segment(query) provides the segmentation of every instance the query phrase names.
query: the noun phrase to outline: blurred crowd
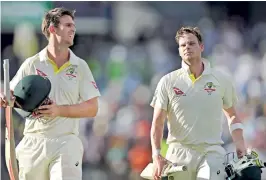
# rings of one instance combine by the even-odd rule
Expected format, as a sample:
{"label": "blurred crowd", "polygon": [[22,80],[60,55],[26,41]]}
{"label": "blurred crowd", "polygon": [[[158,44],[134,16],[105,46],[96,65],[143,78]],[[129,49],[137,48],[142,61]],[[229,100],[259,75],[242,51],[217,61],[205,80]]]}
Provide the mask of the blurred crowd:
{"label": "blurred crowd", "polygon": [[[85,60],[90,67],[102,95],[99,101],[100,109],[96,119],[82,119],[80,123],[80,136],[84,144],[83,179],[98,180],[124,179],[135,180],[141,179],[138,175],[151,160],[150,132],[153,110],[149,105],[155,88],[160,78],[167,73],[181,67],[181,60],[178,54],[178,47],[175,42],[174,37],[176,32],[183,24],[170,25],[163,23],[153,32],[143,30],[134,41],[128,43],[117,41],[111,34],[103,35],[93,35],[77,34],[75,45],[71,48],[77,55]],[[210,17],[206,16],[201,18],[198,22],[191,25],[200,27],[204,39],[205,49],[203,56],[210,61],[213,66],[231,74],[234,80],[239,99],[237,111],[245,126],[245,137],[249,147],[257,150],[262,158],[266,161],[266,72],[263,68],[266,68],[266,23],[260,22],[253,25],[246,25],[239,19],[228,19],[220,21],[215,21]],[[14,34],[13,42],[2,49],[2,60],[8,57],[11,61],[11,77],[13,77],[21,64],[26,58],[36,53],[46,45],[47,41],[41,34],[30,30],[30,23],[20,27]],[[14,111],[15,136],[17,144],[23,136],[24,120]],[[223,136],[224,146],[229,152],[234,150],[227,123],[224,118],[224,131]],[[2,125],[2,166],[4,163],[4,121],[1,121]],[[165,126],[163,146],[163,154],[167,149],[165,142],[167,135],[167,129]],[[7,173],[2,169],[2,178],[7,180]]]}

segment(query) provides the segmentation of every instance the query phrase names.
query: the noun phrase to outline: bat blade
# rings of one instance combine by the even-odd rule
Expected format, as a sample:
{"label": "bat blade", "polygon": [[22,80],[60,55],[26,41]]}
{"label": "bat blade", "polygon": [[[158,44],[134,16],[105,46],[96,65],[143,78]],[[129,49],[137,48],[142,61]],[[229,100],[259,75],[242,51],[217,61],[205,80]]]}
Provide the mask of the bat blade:
{"label": "bat blade", "polygon": [[6,121],[5,138],[5,155],[6,165],[8,169],[9,175],[11,180],[18,180],[18,172],[16,156],[15,150],[14,131],[12,115],[12,107],[8,106],[6,109],[5,113],[6,117]]}
{"label": "bat blade", "polygon": [[[5,119],[6,121],[5,126],[6,124],[5,131],[5,158],[6,164],[9,174],[11,180],[19,180],[18,175],[18,170],[16,158],[15,149],[14,129],[13,125],[12,112],[12,106],[8,106],[7,106],[5,110]],[[4,93],[9,104],[10,105],[10,96],[9,77],[9,60],[4,60]]]}

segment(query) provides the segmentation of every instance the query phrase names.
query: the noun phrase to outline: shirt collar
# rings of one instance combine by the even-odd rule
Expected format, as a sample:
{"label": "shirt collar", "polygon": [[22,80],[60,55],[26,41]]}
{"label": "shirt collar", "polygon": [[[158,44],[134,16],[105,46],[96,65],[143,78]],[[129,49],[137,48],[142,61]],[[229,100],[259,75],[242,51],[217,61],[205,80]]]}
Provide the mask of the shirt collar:
{"label": "shirt collar", "polygon": [[[211,70],[210,62],[207,60],[203,58],[202,57],[202,61],[204,65],[204,70],[202,74],[210,74],[211,73],[210,69]],[[191,73],[189,69],[189,67],[182,59],[182,69],[189,73],[190,74]]]}
{"label": "shirt collar", "polygon": [[[78,65],[78,57],[73,53],[71,49],[69,49],[70,54],[70,58],[69,60],[70,64],[74,65]],[[39,53],[40,61],[47,61],[48,59],[47,51],[47,47],[46,47]]]}

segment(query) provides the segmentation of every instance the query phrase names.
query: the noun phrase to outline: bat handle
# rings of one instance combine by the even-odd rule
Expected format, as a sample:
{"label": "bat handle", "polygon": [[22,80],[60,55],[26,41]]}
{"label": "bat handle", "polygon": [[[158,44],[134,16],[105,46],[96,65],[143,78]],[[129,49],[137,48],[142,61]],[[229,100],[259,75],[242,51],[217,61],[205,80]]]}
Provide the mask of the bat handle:
{"label": "bat handle", "polygon": [[9,59],[4,59],[3,67],[4,69],[4,95],[5,95],[9,105],[10,102],[10,88],[9,81],[10,83],[9,76]]}

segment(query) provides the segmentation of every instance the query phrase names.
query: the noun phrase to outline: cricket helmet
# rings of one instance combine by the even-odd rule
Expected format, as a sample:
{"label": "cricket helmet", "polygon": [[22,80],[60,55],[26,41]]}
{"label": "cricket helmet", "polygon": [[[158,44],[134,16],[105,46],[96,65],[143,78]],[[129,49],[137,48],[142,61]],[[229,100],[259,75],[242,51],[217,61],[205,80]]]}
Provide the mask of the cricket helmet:
{"label": "cricket helmet", "polygon": [[28,75],[19,81],[14,90],[14,95],[16,99],[16,101],[14,107],[22,109],[24,111],[28,112],[32,112],[49,99],[48,97],[50,93],[51,89],[51,83],[49,79],[41,76],[39,75]]}

